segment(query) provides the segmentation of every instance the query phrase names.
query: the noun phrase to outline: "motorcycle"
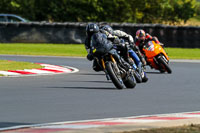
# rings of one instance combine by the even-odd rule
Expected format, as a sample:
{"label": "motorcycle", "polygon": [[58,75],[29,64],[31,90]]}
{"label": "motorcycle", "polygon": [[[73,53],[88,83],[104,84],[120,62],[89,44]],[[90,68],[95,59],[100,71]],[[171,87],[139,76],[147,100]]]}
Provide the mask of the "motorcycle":
{"label": "motorcycle", "polygon": [[97,55],[93,57],[97,60],[97,61],[100,67],[102,67],[102,68],[105,73],[108,80],[110,80],[111,79],[113,83],[118,89],[122,89],[126,87],[127,88],[134,88],[136,85],[133,74],[132,70],[130,68],[127,72],[125,64],[119,63],[114,55],[115,54],[115,50],[113,49],[107,52],[105,52],[99,51],[95,49],[93,52],[94,55]]}
{"label": "motorcycle", "polygon": [[[121,56],[125,58],[123,59],[129,60],[126,62],[130,62],[128,63],[132,66],[133,72],[133,74],[137,83],[147,82],[148,79],[146,74],[145,69],[143,65],[141,66],[141,70],[139,70],[139,69],[136,65],[135,60],[134,62],[134,58],[135,54],[134,56],[133,51],[128,41],[121,38],[120,37],[120,41],[121,45],[116,47],[117,50],[119,55],[121,55]],[[123,56],[126,55],[125,57]]]}
{"label": "motorcycle", "polygon": [[137,67],[133,57],[135,55],[132,55],[132,53],[129,49],[129,55],[128,55],[131,60],[133,63],[132,62],[133,66],[132,64],[134,71],[135,69],[134,74],[135,78],[137,82],[138,83],[147,82],[148,80],[148,78],[145,71],[146,70],[144,65],[142,63],[141,68],[140,72],[138,68],[139,67]]}
{"label": "motorcycle", "polygon": [[150,67],[160,71],[162,73],[166,72],[171,73],[172,73],[172,71],[170,67],[169,66],[169,58],[167,54],[163,48],[163,47],[158,44],[154,41],[150,41],[146,43],[143,47],[143,52],[145,53],[147,64],[151,66]]}

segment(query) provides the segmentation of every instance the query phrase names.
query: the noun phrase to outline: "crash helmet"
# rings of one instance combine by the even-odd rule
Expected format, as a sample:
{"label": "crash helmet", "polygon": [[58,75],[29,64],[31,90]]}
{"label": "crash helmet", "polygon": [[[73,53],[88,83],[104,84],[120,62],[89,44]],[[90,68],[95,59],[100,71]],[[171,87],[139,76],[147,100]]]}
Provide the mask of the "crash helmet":
{"label": "crash helmet", "polygon": [[91,23],[87,25],[86,28],[86,35],[90,36],[91,35],[95,33],[99,32],[99,28],[97,24],[93,23]]}
{"label": "crash helmet", "polygon": [[136,34],[136,38],[139,40],[145,40],[145,36],[146,34],[144,30],[140,29],[138,30],[137,30]]}
{"label": "crash helmet", "polygon": [[113,29],[108,25],[106,25],[101,28],[111,34],[113,34]]}

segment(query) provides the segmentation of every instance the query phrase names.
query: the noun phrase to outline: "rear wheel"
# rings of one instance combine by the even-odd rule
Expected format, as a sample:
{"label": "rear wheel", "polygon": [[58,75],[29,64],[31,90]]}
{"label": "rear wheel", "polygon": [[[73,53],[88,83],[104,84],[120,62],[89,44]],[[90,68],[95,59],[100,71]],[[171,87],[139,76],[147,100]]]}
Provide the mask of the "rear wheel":
{"label": "rear wheel", "polygon": [[137,83],[141,83],[142,82],[142,78],[138,71],[135,70],[134,72],[134,76]]}
{"label": "rear wheel", "polygon": [[146,72],[143,71],[142,74],[142,82],[147,82],[148,80],[148,78]]}
{"label": "rear wheel", "polygon": [[110,78],[115,86],[116,86],[116,88],[121,89],[125,88],[124,87],[122,79],[120,73],[119,73],[115,70],[118,69],[114,67],[117,67],[111,62],[106,62],[105,64],[107,72],[110,77]]}
{"label": "rear wheel", "polygon": [[134,77],[130,72],[129,74],[124,81],[123,81],[126,87],[129,88],[134,88],[136,85],[134,78]]}

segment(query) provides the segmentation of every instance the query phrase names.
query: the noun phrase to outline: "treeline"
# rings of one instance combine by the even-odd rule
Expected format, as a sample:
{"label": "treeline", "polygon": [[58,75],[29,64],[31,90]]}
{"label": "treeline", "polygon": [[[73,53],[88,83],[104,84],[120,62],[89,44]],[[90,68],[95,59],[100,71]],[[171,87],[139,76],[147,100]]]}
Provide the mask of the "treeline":
{"label": "treeline", "polygon": [[64,22],[68,21],[73,22],[89,22],[93,21],[94,22],[120,22],[143,23],[174,23],[182,21],[186,22],[190,18],[197,14],[200,10],[198,2],[195,0],[1,0],[0,5],[0,13],[8,13],[17,14],[32,21],[43,21]]}

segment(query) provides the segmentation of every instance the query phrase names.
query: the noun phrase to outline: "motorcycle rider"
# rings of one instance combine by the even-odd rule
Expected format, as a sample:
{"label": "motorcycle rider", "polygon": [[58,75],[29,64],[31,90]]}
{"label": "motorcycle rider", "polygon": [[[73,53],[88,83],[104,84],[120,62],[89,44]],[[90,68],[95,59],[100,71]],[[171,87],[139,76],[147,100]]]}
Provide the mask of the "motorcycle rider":
{"label": "motorcycle rider", "polygon": [[97,24],[91,23],[87,25],[86,30],[86,34],[85,47],[88,53],[87,58],[88,60],[92,61],[94,59],[93,65],[93,69],[96,71],[101,71],[102,69],[102,68],[98,62],[98,60],[97,58],[93,58],[95,57],[93,56],[98,57],[97,53],[96,52],[94,56],[93,50],[97,49],[101,50],[106,51],[112,50],[113,55],[119,64],[123,64],[125,65],[125,69],[130,69],[130,66],[125,61],[120,59],[120,57],[116,51],[116,50],[113,49],[113,45],[111,41],[108,40],[106,35],[103,33],[99,32],[99,26],[98,28]]}
{"label": "motorcycle rider", "polygon": [[96,59],[93,58],[92,52],[91,39],[91,38],[94,33],[98,33],[99,32],[99,28],[96,24],[92,23],[90,24],[88,24],[86,28],[86,32],[85,47],[87,52],[88,52],[87,58],[90,62],[91,61],[94,59],[93,63],[93,70],[99,72],[97,71],[101,71],[102,70],[98,63]]}
{"label": "motorcycle rider", "polygon": [[145,32],[143,29],[140,29],[136,31],[136,35],[135,40],[136,47],[137,45],[142,53],[143,46],[149,41],[154,41],[158,44],[160,44],[163,48],[164,44],[160,43],[157,37],[153,36],[153,38],[150,34],[146,33]]}
{"label": "motorcycle rider", "polygon": [[[114,30],[108,25],[106,25],[101,28],[103,31],[103,32],[107,31],[107,33],[106,33],[108,37],[108,38],[113,39],[113,42],[117,42],[116,39],[117,41],[116,37],[123,39],[129,42],[124,44],[126,44],[128,48],[127,52],[128,52],[132,59],[134,59],[135,62],[138,68],[140,73],[141,73],[142,65],[142,64],[139,57],[138,56],[135,52],[136,51],[138,51],[138,54],[141,55],[141,59],[143,60],[145,65],[146,65],[146,61],[145,60],[142,56],[141,53],[138,48],[134,43],[133,37],[130,35],[120,30]],[[125,49],[122,47],[120,47],[121,51],[124,52],[124,56],[126,61],[128,62],[133,65],[133,64],[126,55],[127,53],[126,54],[126,49]]]}

